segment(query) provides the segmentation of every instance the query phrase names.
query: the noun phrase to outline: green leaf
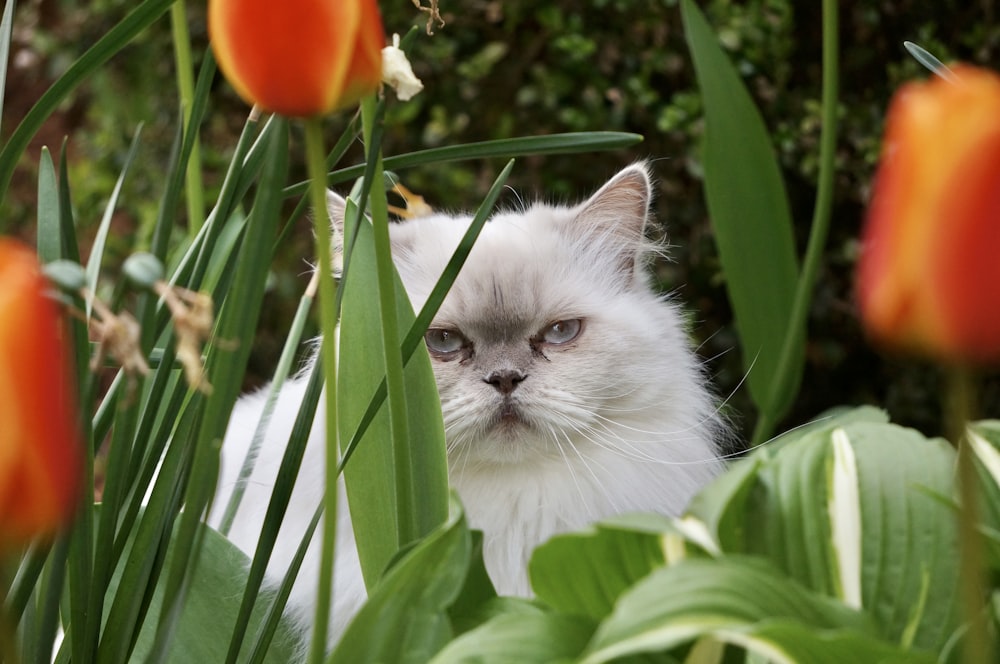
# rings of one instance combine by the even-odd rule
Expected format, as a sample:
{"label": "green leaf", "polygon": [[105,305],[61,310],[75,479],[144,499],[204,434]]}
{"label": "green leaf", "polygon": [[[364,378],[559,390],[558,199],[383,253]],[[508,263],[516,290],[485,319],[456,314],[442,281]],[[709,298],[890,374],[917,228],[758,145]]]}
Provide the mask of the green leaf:
{"label": "green leaf", "polygon": [[[743,362],[749,390],[754,402],[774,422],[789,409],[800,380],[788,381],[786,393],[772,394],[774,383],[792,309],[799,273],[789,207],[782,177],[764,121],[705,19],[692,0],[681,0],[685,33],[694,63],[705,110],[705,133],[703,147],[705,194],[743,352]],[[800,376],[804,357],[802,334],[792,341],[797,345],[792,356],[794,373]]]}
{"label": "green leaf", "polygon": [[452,641],[431,660],[431,664],[475,663],[480,664],[551,664],[563,661],[572,662],[583,650],[592,634],[593,626],[588,620],[538,610],[534,612],[522,612],[499,615],[481,626]]}
{"label": "green leaf", "polygon": [[[613,613],[599,627],[582,661],[588,664],[609,661],[628,654],[667,651],[705,636],[733,642],[754,651],[777,655],[778,661],[829,662],[883,661],[875,657],[904,653],[875,638],[869,617],[808,589],[789,578],[779,570],[758,560],[730,556],[719,559],[691,559],[654,572],[621,597]],[[847,660],[824,656],[821,644],[846,642],[851,645],[839,648],[840,655],[852,653]],[[782,651],[799,651],[818,655],[818,659],[780,658]],[[772,641],[777,645],[768,648],[758,643]],[[774,624],[784,626],[775,633]]]}
{"label": "green leaf", "polygon": [[2,17],[0,20],[0,109],[3,109],[3,102],[5,94],[6,78],[10,48],[15,0],[6,0]]}
{"label": "green leaf", "polygon": [[[373,232],[370,223],[363,219],[359,225],[350,260],[350,268],[343,283],[342,319],[340,329],[340,360],[338,378],[339,408],[338,425],[342,440],[349,440],[363,417],[385,374],[384,358],[381,346],[380,317],[374,298],[376,279]],[[344,470],[344,474],[359,553],[367,587],[372,587],[399,549],[396,539],[394,469],[388,413],[383,405]],[[425,347],[419,346],[406,365],[404,375],[414,476],[421,478],[425,503],[419,508],[445,515],[448,491],[444,430],[439,399],[429,356]],[[394,275],[399,336],[405,335],[415,318],[398,275]]]}
{"label": "green leaf", "polygon": [[[224,537],[207,527],[201,526],[204,537],[197,580],[188,591],[175,635],[170,642],[165,661],[174,664],[185,664],[195,662],[223,662],[229,643],[229,634],[237,615],[249,564],[246,555]],[[161,583],[156,587],[150,612],[144,621],[131,661],[142,662],[152,653],[159,608],[161,604],[165,577],[161,577]],[[297,640],[287,625],[282,624],[264,661],[273,664],[285,663],[292,660]],[[259,601],[246,634],[252,634],[262,619],[266,602]],[[112,579],[109,593],[114,594],[122,578],[120,573]]]}
{"label": "green leaf", "polygon": [[610,613],[619,595],[637,581],[664,564],[664,555],[660,543],[660,532],[631,528],[613,521],[598,524],[584,531],[557,536],[538,547],[532,555],[528,568],[533,590],[537,597],[560,612],[599,620]]}
{"label": "green leaf", "polygon": [[37,229],[37,248],[40,261],[44,264],[64,257],[60,240],[60,226],[59,195],[54,166],[50,152],[47,147],[42,147],[39,165],[38,194]]}
{"label": "green leaf", "polygon": [[72,64],[60,78],[52,84],[28,112],[10,137],[0,153],[0,201],[2,201],[17,163],[32,138],[51,113],[55,111],[66,96],[143,30],[154,22],[173,4],[174,0],[145,0],[132,11]]}
{"label": "green leaf", "polygon": [[939,649],[957,627],[956,568],[957,537],[952,509],[937,497],[952,495],[954,452],[944,440],[929,440],[914,431],[877,421],[882,414],[867,409],[840,413],[821,424],[785,436],[777,453],[764,446],[692,500],[691,516],[711,526],[724,553],[753,553],[769,560],[786,574],[815,591],[841,599],[871,614],[885,639],[917,648]]}
{"label": "green leaf", "polygon": [[471,538],[458,500],[452,497],[448,520],[403,556],[385,575],[370,593],[368,600],[348,627],[331,657],[329,662],[348,664],[426,662],[449,640],[451,631],[446,611],[463,587],[469,565]]}
{"label": "green leaf", "polygon": [[[494,140],[428,149],[386,157],[383,163],[385,170],[404,169],[427,164],[463,160],[478,160],[490,158],[509,158],[530,155],[544,155],[567,154],[626,148],[641,142],[643,137],[635,133],[612,132],[574,132],[568,133]],[[362,176],[365,170],[365,163],[331,172],[326,180],[328,185],[349,181]],[[308,181],[287,187],[285,191],[286,196],[300,195],[308,188]]]}
{"label": "green leaf", "polygon": [[[86,267],[87,281],[88,290],[92,293],[96,293],[105,244],[109,232],[114,211],[128,170],[137,153],[141,129],[141,125],[136,131],[118,178],[110,196],[100,223],[96,232]],[[91,309],[92,298],[87,299],[87,316],[89,317]]]}

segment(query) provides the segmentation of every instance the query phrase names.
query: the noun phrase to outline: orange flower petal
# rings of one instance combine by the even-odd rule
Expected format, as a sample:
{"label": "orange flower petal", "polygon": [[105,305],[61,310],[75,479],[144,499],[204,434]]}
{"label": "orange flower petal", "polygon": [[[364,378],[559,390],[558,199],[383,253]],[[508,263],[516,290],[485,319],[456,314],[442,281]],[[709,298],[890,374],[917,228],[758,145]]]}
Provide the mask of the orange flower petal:
{"label": "orange flower petal", "polygon": [[380,17],[375,0],[211,0],[209,7],[209,31],[220,68],[243,98],[268,110],[290,116],[306,117],[327,112],[354,102],[377,89],[380,81],[381,51],[385,41]]}
{"label": "orange flower petal", "polygon": [[76,407],[68,369],[69,360],[58,306],[45,294],[49,286],[32,251],[15,241],[0,238],[0,423],[0,528],[0,546],[26,541],[35,536],[51,533],[69,517],[76,505],[81,448]]}
{"label": "orange flower petal", "polygon": [[864,324],[875,339],[946,361],[961,362],[988,362],[1000,360],[1000,307],[996,307],[1000,278],[1000,263],[994,257],[1000,242],[1000,77],[986,71],[961,65],[955,68],[957,83],[940,79],[905,86],[897,93],[889,110],[882,158],[867,219],[858,277],[858,292]]}

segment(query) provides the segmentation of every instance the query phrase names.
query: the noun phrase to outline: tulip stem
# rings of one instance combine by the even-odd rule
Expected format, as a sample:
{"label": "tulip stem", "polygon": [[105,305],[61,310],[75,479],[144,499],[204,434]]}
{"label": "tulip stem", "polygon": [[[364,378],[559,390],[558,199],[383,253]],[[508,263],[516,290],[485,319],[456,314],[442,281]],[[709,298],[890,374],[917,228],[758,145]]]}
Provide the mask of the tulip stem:
{"label": "tulip stem", "polygon": [[[190,122],[191,109],[194,103],[194,81],[190,42],[184,3],[177,0],[171,7],[171,22],[178,86],[181,102],[183,127],[186,132],[191,131]],[[196,137],[186,167],[185,181],[189,234],[193,239],[201,227],[205,218],[205,207],[201,176],[200,144]]]}
{"label": "tulip stem", "polygon": [[976,390],[973,374],[967,367],[949,367],[947,378],[947,413],[949,438],[957,448],[957,475],[960,506],[958,515],[960,594],[967,630],[963,645],[963,662],[970,664],[993,661],[991,644],[987,629],[983,590],[988,588],[984,573],[983,544],[978,525],[980,512],[977,472],[974,461],[974,453],[969,444],[967,426],[973,416]]}
{"label": "tulip stem", "polygon": [[336,286],[332,277],[332,232],[326,200],[326,170],[321,117],[310,117],[305,122],[305,136],[308,174],[310,179],[310,195],[317,249],[320,321],[322,333],[320,359],[325,385],[325,477],[324,512],[320,572],[314,626],[308,661],[315,664],[324,660],[333,591],[336,534],[338,463],[339,459],[337,405],[337,363],[335,330],[337,321],[336,302]]}
{"label": "tulip stem", "polygon": [[407,404],[396,307],[395,274],[392,261],[388,223],[388,205],[385,188],[382,182],[383,166],[380,146],[371,144],[376,118],[376,99],[373,95],[361,100],[363,134],[369,160],[375,159],[376,180],[370,190],[370,204],[376,260],[378,295],[383,341],[383,353],[386,370],[387,400],[391,431],[396,492],[397,522],[397,544],[400,548],[420,537],[416,512],[416,501],[408,426]]}
{"label": "tulip stem", "polygon": [[[768,403],[775,404],[788,403],[782,396],[795,387],[790,384],[799,375],[796,350],[801,348],[801,340],[805,333],[809,308],[830,226],[833,196],[837,131],[838,69],[838,0],[823,0],[822,80],[821,128],[817,190],[809,238],[801,273],[797,284],[787,328]],[[751,446],[759,445],[768,438],[782,413],[762,412],[753,435]]]}

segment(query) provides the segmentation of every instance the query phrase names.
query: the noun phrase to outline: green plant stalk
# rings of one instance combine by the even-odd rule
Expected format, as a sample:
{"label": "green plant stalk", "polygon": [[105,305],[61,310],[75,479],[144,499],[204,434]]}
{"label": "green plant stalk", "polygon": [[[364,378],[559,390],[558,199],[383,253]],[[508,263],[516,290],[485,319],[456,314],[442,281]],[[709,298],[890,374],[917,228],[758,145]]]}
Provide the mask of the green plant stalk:
{"label": "green plant stalk", "polygon": [[333,589],[333,575],[335,556],[338,460],[339,456],[337,410],[337,359],[335,334],[337,315],[335,307],[336,287],[332,277],[332,236],[326,200],[326,172],[321,117],[310,117],[305,122],[305,136],[307,160],[307,169],[311,184],[309,189],[313,210],[314,230],[317,247],[320,321],[322,334],[320,360],[324,376],[325,392],[325,470],[326,484],[322,542],[318,594],[312,639],[307,662],[318,664],[324,660]]}
{"label": "green plant stalk", "polygon": [[[184,131],[191,131],[190,123],[195,93],[190,41],[184,2],[177,0],[171,7],[171,23],[178,88],[180,94]],[[200,141],[195,138],[185,172],[187,210],[188,214],[189,234],[193,238],[203,223],[205,206],[201,175]]]}
{"label": "green plant stalk", "polygon": [[[384,186],[373,186],[370,195],[370,212],[372,217],[381,323],[384,360],[386,369],[387,399],[392,437],[397,511],[397,541],[400,548],[424,535],[419,530],[415,507],[417,499],[410,455],[410,445],[403,370],[396,305],[394,268],[392,263],[388,221],[388,205]],[[376,178],[380,178],[383,171],[380,145],[371,145],[376,99],[372,95],[361,102],[363,133],[368,151],[368,160],[374,157]]]}
{"label": "green plant stalk", "polygon": [[946,413],[949,437],[957,449],[957,476],[960,505],[958,512],[960,601],[967,631],[962,644],[962,661],[968,664],[993,661],[992,646],[988,632],[984,592],[989,587],[984,572],[984,547],[978,525],[980,517],[978,479],[974,459],[975,454],[968,443],[967,426],[973,417],[976,389],[973,373],[966,366],[948,367]]}
{"label": "green plant stalk", "polygon": [[[775,396],[796,388],[791,382],[799,373],[793,365],[793,356],[799,336],[805,334],[809,306],[817,278],[830,226],[833,198],[837,128],[837,113],[839,62],[837,0],[823,0],[822,7],[823,25],[821,135],[820,141],[818,187],[810,233],[801,275],[798,282],[771,393]],[[761,411],[752,437],[751,446],[757,446],[769,438],[781,414]],[[778,403],[773,397],[770,403]]]}

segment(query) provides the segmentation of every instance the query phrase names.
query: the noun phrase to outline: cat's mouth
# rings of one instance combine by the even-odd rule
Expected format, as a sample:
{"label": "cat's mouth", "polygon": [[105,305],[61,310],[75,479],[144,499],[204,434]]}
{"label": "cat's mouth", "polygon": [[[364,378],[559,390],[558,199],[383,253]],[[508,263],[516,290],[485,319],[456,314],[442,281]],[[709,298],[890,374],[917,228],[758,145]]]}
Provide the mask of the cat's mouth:
{"label": "cat's mouth", "polygon": [[512,400],[504,400],[497,409],[494,416],[494,428],[506,431],[530,426],[530,424],[519,407]]}

